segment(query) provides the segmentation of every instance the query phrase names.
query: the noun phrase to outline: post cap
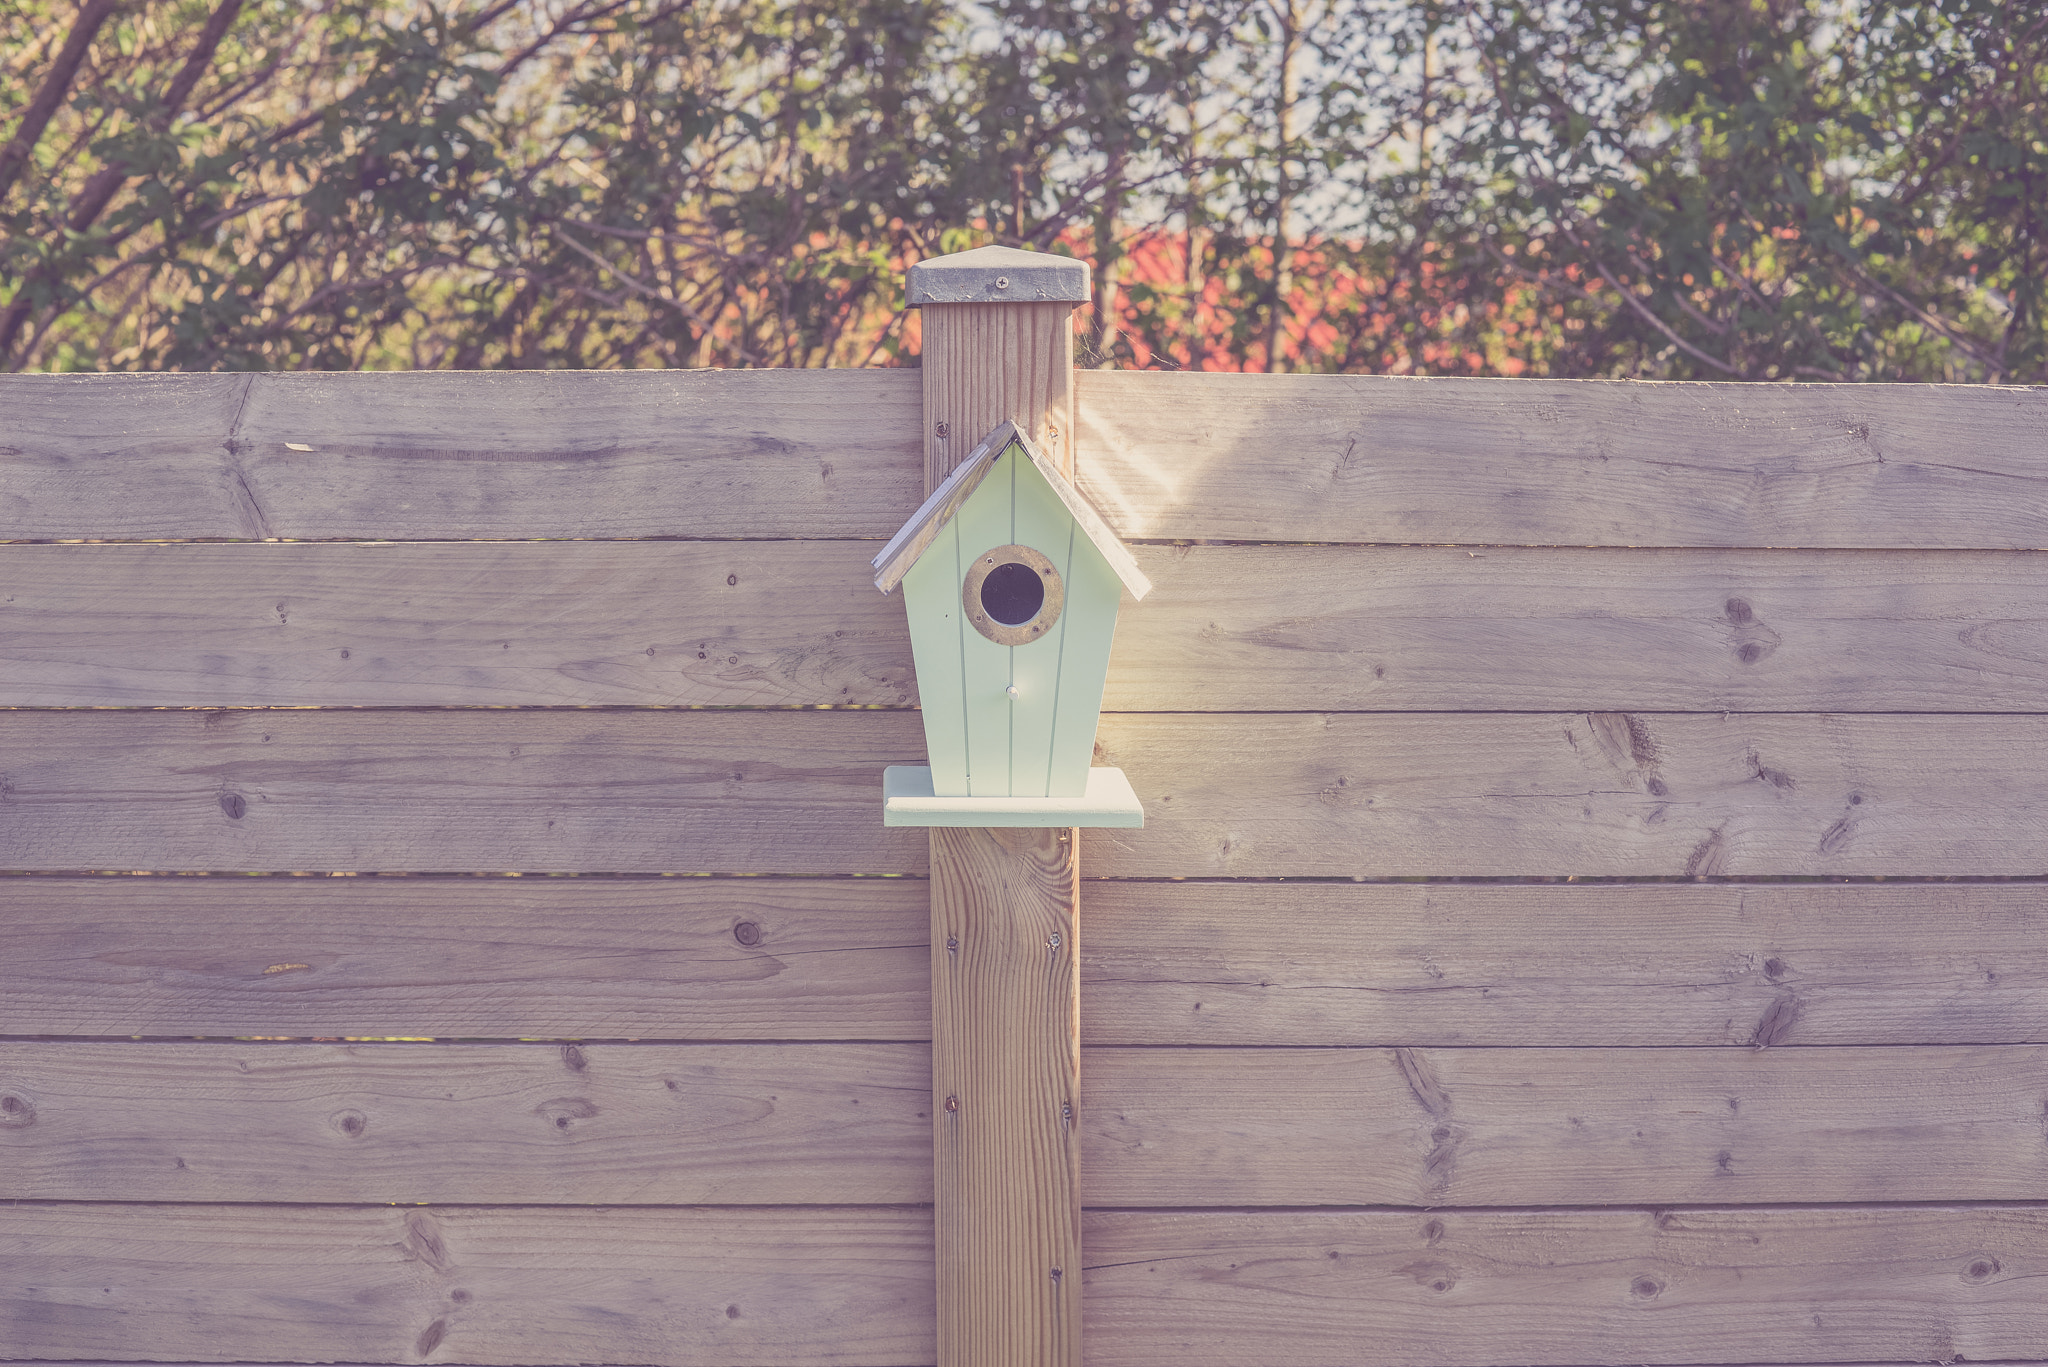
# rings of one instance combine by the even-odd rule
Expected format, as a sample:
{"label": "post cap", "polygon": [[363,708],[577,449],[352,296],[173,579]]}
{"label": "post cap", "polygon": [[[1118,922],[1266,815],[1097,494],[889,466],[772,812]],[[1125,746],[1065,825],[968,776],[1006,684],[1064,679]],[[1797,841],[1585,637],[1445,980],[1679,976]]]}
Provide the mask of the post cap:
{"label": "post cap", "polygon": [[1090,296],[1090,272],[1086,263],[1075,258],[1002,246],[989,246],[924,261],[910,267],[906,305],[1007,302],[1086,302]]}

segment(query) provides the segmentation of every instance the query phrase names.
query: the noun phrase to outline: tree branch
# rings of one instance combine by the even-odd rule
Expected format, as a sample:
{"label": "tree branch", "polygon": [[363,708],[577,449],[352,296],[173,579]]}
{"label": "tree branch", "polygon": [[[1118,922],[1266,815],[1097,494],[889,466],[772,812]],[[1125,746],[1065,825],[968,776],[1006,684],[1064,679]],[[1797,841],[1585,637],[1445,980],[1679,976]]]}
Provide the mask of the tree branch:
{"label": "tree branch", "polygon": [[1675,346],[1698,361],[1733,377],[1741,377],[1741,371],[1724,363],[1686,341],[1644,305],[1632,291],[1621,285],[1604,263],[1593,261],[1593,266],[1607,283],[1616,291],[1636,314],[1655,328]]}
{"label": "tree branch", "polygon": [[760,364],[760,358],[738,344],[717,338],[712,324],[700,312],[672,296],[657,290],[618,268],[565,233],[558,235],[563,243],[644,297],[674,309],[696,326],[721,349],[749,364]]}
{"label": "tree branch", "polygon": [[63,46],[8,142],[0,146],[0,203],[4,201],[22,170],[26,167],[49,122],[64,101],[89,48],[98,31],[119,6],[120,0],[86,0]]}

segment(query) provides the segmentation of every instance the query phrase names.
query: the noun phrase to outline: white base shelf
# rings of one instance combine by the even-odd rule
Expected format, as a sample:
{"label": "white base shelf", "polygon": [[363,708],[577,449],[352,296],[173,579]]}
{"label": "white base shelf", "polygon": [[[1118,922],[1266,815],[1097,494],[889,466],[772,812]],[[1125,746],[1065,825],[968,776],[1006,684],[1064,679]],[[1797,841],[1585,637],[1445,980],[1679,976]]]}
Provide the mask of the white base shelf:
{"label": "white base shelf", "polygon": [[929,767],[888,766],[884,775],[884,827],[955,827],[978,828],[1017,827],[1143,827],[1143,808],[1121,769],[1099,766],[1090,770],[1085,794],[1077,797],[960,797],[935,795]]}

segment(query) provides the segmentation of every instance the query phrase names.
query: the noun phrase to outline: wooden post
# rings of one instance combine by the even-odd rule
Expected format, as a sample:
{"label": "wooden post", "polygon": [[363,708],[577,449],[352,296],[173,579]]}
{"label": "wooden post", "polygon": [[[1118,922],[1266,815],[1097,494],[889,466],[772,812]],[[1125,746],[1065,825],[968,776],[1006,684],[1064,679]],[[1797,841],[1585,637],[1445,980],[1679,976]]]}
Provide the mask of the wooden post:
{"label": "wooden post", "polygon": [[933,958],[934,1135],[939,1367],[1080,1367],[1080,1260],[1077,1116],[1079,1067],[1077,954],[1078,832],[1066,829],[934,828],[930,831]]}
{"label": "wooden post", "polygon": [[[930,830],[935,1188],[939,1367],[1079,1367],[1081,1358],[1078,1148],[1078,830],[936,828]],[[1072,308],[1086,293],[1086,268],[1077,262],[1002,249],[985,249],[921,266],[911,296],[923,308],[923,380],[927,492],[1005,418],[1025,429],[1072,476]]]}
{"label": "wooden post", "polygon": [[1056,461],[1070,481],[1075,475],[1072,439],[1073,305],[1054,301],[992,304],[923,304],[922,363],[927,495],[999,422],[1013,420]]}

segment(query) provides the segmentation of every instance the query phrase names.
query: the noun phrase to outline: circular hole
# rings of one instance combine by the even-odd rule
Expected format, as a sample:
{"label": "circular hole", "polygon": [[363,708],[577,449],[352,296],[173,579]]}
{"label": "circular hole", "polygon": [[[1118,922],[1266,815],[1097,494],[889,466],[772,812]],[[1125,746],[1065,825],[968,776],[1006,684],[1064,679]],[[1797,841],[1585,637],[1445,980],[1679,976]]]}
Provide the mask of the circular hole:
{"label": "circular hole", "polygon": [[1059,620],[1065,600],[1061,576],[1042,552],[1025,545],[1006,545],[976,555],[962,586],[962,610],[965,619],[981,636],[1001,646],[1014,647],[1045,640],[1048,629]]}
{"label": "circular hole", "polygon": [[1038,614],[1045,601],[1045,587],[1039,575],[1029,566],[1013,562],[1000,565],[989,572],[981,587],[980,597],[983,608],[995,621],[1012,626],[1028,622]]}

